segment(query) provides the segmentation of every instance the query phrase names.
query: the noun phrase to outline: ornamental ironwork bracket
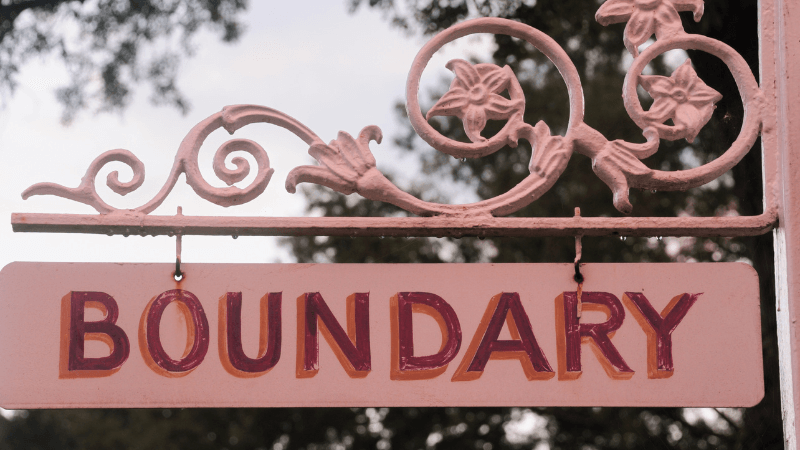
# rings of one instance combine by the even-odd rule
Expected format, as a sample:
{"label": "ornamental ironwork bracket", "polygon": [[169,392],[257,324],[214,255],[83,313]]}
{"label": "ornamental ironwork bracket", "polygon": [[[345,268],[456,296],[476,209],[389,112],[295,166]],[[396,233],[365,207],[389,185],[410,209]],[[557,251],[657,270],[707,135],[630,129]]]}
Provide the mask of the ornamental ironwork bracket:
{"label": "ornamental ironwork bracket", "polygon": [[[762,134],[768,136],[774,128],[774,102],[768,102],[744,59],[728,45],[714,39],[685,32],[677,11],[692,11],[697,22],[703,14],[702,0],[607,0],[598,10],[595,19],[603,25],[627,21],[623,42],[634,58],[624,80],[623,98],[626,111],[643,132],[645,143],[610,140],[584,122],[584,100],[580,77],[571,59],[553,39],[529,25],[498,18],[471,19],[439,33],[422,48],[413,62],[407,81],[407,111],[412,126],[420,137],[437,150],[458,158],[476,158],[491,154],[506,146],[516,147],[522,138],[533,146],[528,176],[505,194],[473,204],[455,205],[426,202],[394,186],[377,168],[369,141],[381,142],[383,132],[376,126],[365,126],[355,138],[344,131],[327,144],[303,124],[282,112],[262,105],[232,105],[198,123],[181,142],[168,180],[152,200],[135,209],[117,209],[102,200],[95,189],[95,179],[103,165],[118,160],[134,170],[131,181],[121,182],[116,171],[108,175],[107,186],[122,196],[142,186],[145,166],[128,150],[110,150],[94,160],[76,189],[50,183],[37,183],[23,192],[23,199],[35,195],[54,195],[91,205],[99,215],[81,215],[13,213],[13,231],[159,235],[210,235],[455,236],[576,236],[580,235],[663,236],[735,236],[763,234],[776,226],[775,187],[769,182],[777,164],[765,157],[765,213],[756,216],[736,217],[612,218],[575,216],[571,218],[504,218],[533,202],[550,189],[566,167],[573,152],[590,157],[595,174],[612,190],[614,207],[626,214],[633,210],[627,194],[630,188],[670,191],[691,189],[716,179],[739,162]],[[345,217],[316,217],[310,218],[165,216],[149,215],[165,200],[181,174],[201,198],[225,207],[249,202],[263,193],[273,174],[266,151],[255,141],[235,138],[223,144],[214,155],[213,172],[230,187],[220,188],[210,185],[199,172],[198,153],[208,134],[222,127],[231,134],[246,125],[264,122],[285,128],[303,140],[319,165],[294,167],[284,185],[293,194],[299,182],[319,184],[344,194],[358,193],[365,198],[390,203],[420,217],[395,218]],[[527,41],[553,62],[567,84],[570,112],[566,135],[553,135],[546,122],[524,123],[525,95],[511,67],[452,60],[445,66],[456,74],[448,92],[423,116],[418,99],[420,76],[434,53],[452,40],[476,33],[504,34]],[[741,132],[726,153],[705,165],[684,171],[662,171],[649,168],[640,161],[658,151],[661,140],[693,140],[709,120],[722,95],[703,83],[687,60],[669,76],[643,75],[644,67],[657,56],[673,49],[700,50],[716,56],[728,66],[739,89],[745,111]],[[438,133],[427,121],[434,116],[458,116],[470,142],[457,142]],[[233,186],[248,176],[251,167],[245,158],[232,157],[233,170],[225,166],[225,159],[236,150],[251,154],[257,164],[256,178],[245,188]],[[502,130],[490,138],[480,135],[489,120],[506,120]],[[655,99],[648,111],[643,110],[636,91],[640,85]],[[640,54],[638,48],[654,34],[657,40]]]}

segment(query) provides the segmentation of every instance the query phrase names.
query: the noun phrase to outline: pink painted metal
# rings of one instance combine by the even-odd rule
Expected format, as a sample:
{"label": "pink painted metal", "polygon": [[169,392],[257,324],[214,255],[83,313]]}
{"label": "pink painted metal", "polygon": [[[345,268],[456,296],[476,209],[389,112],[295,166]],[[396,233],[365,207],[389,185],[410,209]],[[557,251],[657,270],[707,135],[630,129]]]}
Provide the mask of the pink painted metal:
{"label": "pink painted metal", "polygon": [[99,407],[428,406],[550,405],[568,406],[751,406],[763,397],[758,280],[751,266],[735,263],[691,264],[584,264],[582,313],[578,313],[572,264],[323,265],[303,264],[183,264],[184,280],[174,281],[171,264],[16,263],[0,271],[0,298],[4,313],[0,318],[0,405],[6,408]]}
{"label": "pink painted metal", "polygon": [[691,11],[696,22],[700,21],[704,11],[704,2],[700,0],[606,0],[596,13],[596,20],[604,26],[615,23],[628,22],[624,31],[624,42],[626,47],[633,56],[638,56],[640,47],[655,33],[658,40],[685,33],[678,13],[678,11]]}
{"label": "pink painted metal", "polygon": [[306,235],[345,236],[391,236],[402,237],[417,236],[450,237],[476,236],[481,237],[507,236],[512,237],[561,236],[749,236],[767,233],[774,227],[776,218],[774,209],[756,216],[647,218],[624,217],[592,217],[578,216],[562,218],[478,217],[461,217],[441,216],[420,218],[416,217],[286,217],[162,216],[158,215],[138,216],[119,214],[95,215],[72,215],[21,213],[12,214],[13,230],[21,232],[47,232],[131,235],[173,235],[294,236]]}
{"label": "pink painted metal", "polygon": [[[695,21],[703,16],[702,0],[609,0],[600,7],[595,18],[603,25],[627,21],[623,41],[635,59],[626,76],[623,95],[626,110],[642,129],[647,142],[640,144],[608,139],[583,122],[583,94],[579,74],[564,50],[553,39],[528,25],[498,18],[475,19],[453,26],[434,37],[421,49],[411,66],[406,87],[408,119],[420,137],[438,150],[462,159],[486,156],[507,145],[515,147],[521,138],[530,142],[534,150],[529,166],[530,175],[509,191],[494,198],[468,205],[453,205],[425,202],[397,188],[378,169],[368,143],[382,140],[381,130],[375,125],[364,127],[356,138],[343,131],[328,145],[301,123],[279,111],[264,106],[248,105],[229,106],[195,126],[181,143],[168,181],[154,199],[133,210],[118,210],[99,199],[93,181],[103,164],[119,160],[133,168],[133,180],[122,184],[114,171],[107,182],[116,193],[125,194],[141,186],[145,171],[140,161],[127,150],[112,150],[95,159],[77,189],[42,182],[27,189],[22,195],[57,195],[91,205],[111,222],[149,234],[159,234],[161,229],[142,227],[147,215],[162,203],[182,172],[199,196],[224,207],[248,202],[263,192],[273,173],[265,150],[253,141],[234,138],[218,149],[214,159],[214,173],[231,187],[215,189],[202,178],[197,163],[197,154],[205,138],[214,130],[222,127],[231,133],[248,124],[263,122],[286,128],[306,142],[318,165],[297,167],[290,172],[284,185],[292,194],[300,182],[321,184],[344,194],[357,193],[369,199],[389,202],[417,215],[457,218],[489,234],[502,234],[505,226],[494,218],[516,212],[548,191],[565,169],[573,150],[591,158],[593,170],[613,191],[615,208],[630,214],[629,189],[683,190],[710,182],[738,163],[760,134],[772,131],[769,105],[743,58],[721,41],[685,33],[677,11],[693,11]],[[525,96],[511,68],[456,59],[446,65],[456,74],[449,90],[424,116],[417,99],[421,75],[434,53],[453,40],[475,33],[505,34],[527,41],[551,60],[563,77],[569,93],[570,117],[565,136],[553,135],[545,121],[532,125],[524,122]],[[657,152],[661,139],[693,139],[709,119],[721,95],[700,81],[688,60],[670,77],[640,75],[645,66],[655,57],[673,49],[698,49],[718,56],[729,68],[739,87],[746,113],[742,131],[730,149],[717,159],[694,169],[671,172],[650,169],[639,160]],[[631,229],[646,229],[650,235],[667,235],[677,228],[683,234],[734,235],[763,233],[775,224],[775,191],[766,190],[766,211],[756,218],[733,218],[709,224],[700,218],[663,219],[653,218],[631,220]],[[16,231],[86,231],[87,216],[13,215],[12,222]],[[439,134],[427,120],[441,114],[459,117],[471,142],[457,142]],[[526,225],[535,229],[526,235],[590,234],[578,226],[533,220]],[[243,189],[232,185],[245,179],[250,169],[245,159],[233,157],[234,171],[225,167],[225,158],[238,149],[253,155],[259,167],[254,181]],[[357,235],[363,227],[382,235],[396,233],[391,227],[359,218],[345,219],[344,234]],[[292,228],[306,229],[308,234],[341,234],[317,221],[301,219]],[[234,218],[200,234],[247,234],[234,231],[244,219]],[[410,222],[407,235],[426,236],[437,223],[433,220]],[[586,218],[602,234],[620,233],[618,225],[602,219]],[[641,84],[656,100],[649,111],[643,111],[635,91]],[[481,135],[488,119],[507,121],[501,131],[488,139]],[[277,234],[268,221],[250,224],[252,234]],[[193,234],[195,228],[181,228],[178,219],[166,218],[168,232]],[[654,32],[657,40],[640,54],[639,48]],[[100,232],[121,233],[118,226],[111,226]]]}
{"label": "pink painted metal", "polygon": [[762,23],[761,46],[761,76],[767,101],[774,101],[776,114],[775,133],[766,134],[764,139],[773,139],[764,146],[775,149],[779,168],[774,173],[773,183],[780,194],[778,198],[779,223],[775,231],[775,276],[781,393],[785,446],[787,450],[800,449],[796,431],[800,428],[800,416],[797,412],[800,402],[800,297],[800,173],[800,97],[800,3],[792,0],[762,1],[760,15]]}

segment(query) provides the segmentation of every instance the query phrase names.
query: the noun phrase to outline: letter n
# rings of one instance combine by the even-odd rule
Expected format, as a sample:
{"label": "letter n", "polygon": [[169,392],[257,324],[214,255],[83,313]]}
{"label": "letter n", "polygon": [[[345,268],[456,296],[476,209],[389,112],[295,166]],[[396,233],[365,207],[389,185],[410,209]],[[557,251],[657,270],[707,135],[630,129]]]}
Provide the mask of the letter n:
{"label": "letter n", "polygon": [[316,292],[306,294],[298,299],[298,361],[297,374],[298,378],[313,377],[319,369],[319,351],[318,324],[322,324],[322,333],[349,376],[356,378],[367,376],[371,370],[370,336],[369,323],[369,293],[357,293],[347,298],[347,333],[336,319],[320,294]]}

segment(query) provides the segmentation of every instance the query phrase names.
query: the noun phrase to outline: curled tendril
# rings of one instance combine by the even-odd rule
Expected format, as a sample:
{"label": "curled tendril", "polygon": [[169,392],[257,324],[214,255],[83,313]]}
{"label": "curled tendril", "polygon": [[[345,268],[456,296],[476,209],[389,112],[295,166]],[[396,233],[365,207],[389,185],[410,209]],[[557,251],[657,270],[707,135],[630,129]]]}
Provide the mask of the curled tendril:
{"label": "curled tendril", "polygon": [[[215,154],[213,162],[213,168],[216,176],[230,186],[245,179],[250,174],[250,166],[248,161],[241,157],[236,157],[232,158],[231,162],[235,167],[235,169],[229,169],[225,164],[225,160],[227,156],[236,151],[244,151],[250,154],[258,160],[260,152],[264,151],[258,144],[250,140],[244,139],[235,139],[226,142],[220,146]],[[267,158],[266,164],[268,167],[269,163]]]}
{"label": "curled tendril", "polygon": [[[205,180],[200,171],[198,161],[199,150],[207,137],[215,130],[222,128],[231,133],[248,124],[260,122],[270,123],[286,128],[309,144],[315,145],[323,143],[314,133],[288,115],[267,107],[251,105],[237,105],[224,108],[222,112],[213,115],[198,124],[189,132],[180,145],[167,181],[156,196],[147,203],[130,211],[141,214],[148,214],[161,205],[182,174],[186,174],[186,181],[199,196],[211,202],[225,207],[245,203],[255,198],[264,191],[274,173],[265,150],[255,142],[247,139],[232,139],[222,144],[215,153],[213,161],[213,172],[229,187],[214,187]],[[22,193],[24,200],[33,195],[55,195],[90,205],[103,215],[120,211],[104,202],[95,191],[95,179],[101,168],[110,161],[124,162],[133,169],[134,175],[131,181],[122,184],[116,171],[109,174],[107,184],[116,193],[124,195],[140,187],[144,180],[144,167],[140,160],[127,150],[113,150],[103,154],[92,163],[77,188],[69,188],[51,183],[40,183],[32,186]],[[233,169],[226,167],[225,160],[231,153],[241,151],[246,152],[254,158],[257,166],[255,179],[246,187],[240,188],[232,185],[245,179],[251,172],[250,162],[240,156],[232,158]]]}
{"label": "curled tendril", "polygon": [[55,195],[83,203],[91,206],[101,213],[110,213],[117,210],[103,201],[97,193],[95,186],[95,180],[102,167],[111,162],[120,162],[129,166],[133,172],[131,180],[127,182],[120,182],[118,170],[108,174],[106,183],[108,187],[118,194],[123,196],[135,190],[143,184],[145,175],[144,165],[137,157],[128,150],[116,149],[103,153],[92,162],[77,188],[69,188],[53,183],[38,183],[25,190],[22,194],[23,200],[35,195]]}
{"label": "curled tendril", "polygon": [[[198,162],[199,151],[206,138],[214,131],[220,128],[225,128],[230,132],[248,123],[263,121],[270,122],[269,118],[265,119],[257,107],[246,110],[236,118],[240,121],[234,125],[227,121],[226,110],[213,115],[198,124],[189,132],[180,145],[173,167],[167,182],[155,198],[135,211],[148,214],[160,205],[174,186],[180,174],[185,173],[186,181],[199,196],[211,202],[225,207],[245,203],[255,198],[265,190],[274,171],[269,165],[269,161],[266,151],[255,142],[244,139],[234,139],[223,144],[215,154],[213,163],[214,173],[229,186],[222,188],[211,186],[202,176]],[[230,185],[244,179],[250,172],[249,163],[241,157],[233,158],[232,163],[237,167],[233,171],[225,166],[225,158],[234,151],[244,151],[253,156],[257,164],[256,178],[248,186],[241,188]]]}

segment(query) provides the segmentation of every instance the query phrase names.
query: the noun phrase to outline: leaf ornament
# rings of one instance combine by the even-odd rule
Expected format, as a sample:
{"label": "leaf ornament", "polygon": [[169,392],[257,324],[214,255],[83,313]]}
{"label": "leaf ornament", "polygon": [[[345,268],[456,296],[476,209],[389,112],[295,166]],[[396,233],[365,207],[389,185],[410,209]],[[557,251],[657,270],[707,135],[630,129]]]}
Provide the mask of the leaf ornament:
{"label": "leaf ornament", "polygon": [[715,108],[715,104],[722,99],[722,95],[701,80],[692,67],[691,62],[688,58],[681,66],[676,69],[670,77],[658,76],[639,76],[639,84],[653,97],[654,102],[645,116],[647,121],[654,126],[662,125],[667,119],[672,119],[675,125],[673,129],[676,139],[685,138],[688,142],[693,142],[700,130],[709,120]]}
{"label": "leaf ornament", "polygon": [[596,21],[604,26],[615,23],[627,22],[624,32],[624,43],[629,52],[635,57],[639,54],[638,47],[643,44],[655,33],[657,39],[666,39],[685,32],[678,11],[693,11],[693,17],[696,22],[701,19],[704,9],[704,0],[607,0],[598,10],[595,16]]}
{"label": "leaf ornament", "polygon": [[323,185],[342,193],[349,194],[358,191],[358,183],[367,173],[376,168],[376,161],[369,148],[369,141],[373,140],[380,144],[382,137],[382,131],[376,126],[366,126],[359,134],[358,138],[354,139],[350,134],[340,131],[337,138],[326,145],[321,142],[312,144],[307,152],[321,164],[317,166],[301,166],[292,170],[287,177],[286,184],[287,191],[293,194],[296,190],[296,185],[302,182],[309,182]]}
{"label": "leaf ornament", "polygon": [[570,150],[565,146],[564,139],[560,136],[552,136],[550,129],[544,121],[539,121],[533,129],[533,151],[529,167],[530,173],[538,175],[544,179],[548,173],[553,173],[556,166],[569,159],[570,155]]}
{"label": "leaf ornament", "polygon": [[448,90],[427,113],[426,120],[434,116],[454,116],[461,119],[466,133],[470,140],[474,143],[487,141],[485,137],[480,134],[485,127],[488,119],[497,120],[507,119],[516,113],[521,112],[524,108],[524,100],[520,99],[515,100],[507,99],[499,94],[508,88],[509,84],[516,77],[509,66],[500,67],[493,64],[483,64],[473,65],[463,59],[455,59],[447,62],[446,67],[455,73],[456,77]]}
{"label": "leaf ornament", "polygon": [[655,153],[658,149],[659,143],[659,135],[656,129],[648,126],[643,132],[648,142],[638,144],[630,143],[622,140],[608,141],[601,148],[592,158],[592,169],[598,176],[613,191],[613,205],[621,212],[628,214],[633,210],[629,198],[629,188],[631,180],[650,177],[653,171],[639,160],[648,157]]}

